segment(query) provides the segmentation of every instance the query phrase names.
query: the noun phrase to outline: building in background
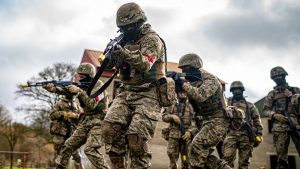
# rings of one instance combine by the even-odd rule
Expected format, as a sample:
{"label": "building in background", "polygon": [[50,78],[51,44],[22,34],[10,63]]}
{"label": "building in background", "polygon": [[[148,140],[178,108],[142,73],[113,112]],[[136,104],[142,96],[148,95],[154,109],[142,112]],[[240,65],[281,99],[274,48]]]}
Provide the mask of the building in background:
{"label": "building in background", "polygon": [[[251,168],[255,169],[260,167],[264,165],[266,169],[275,169],[276,167],[276,161],[277,159],[275,146],[274,148],[273,143],[273,137],[271,132],[272,124],[272,123],[269,117],[263,114],[263,111],[262,111],[265,98],[261,98],[263,99],[258,100],[255,104],[259,111],[261,118],[261,119],[263,126],[263,142],[256,148],[254,148],[253,156],[251,159]],[[300,157],[299,157],[294,144],[291,139],[290,143],[288,155],[289,164],[290,169],[300,169]]]}

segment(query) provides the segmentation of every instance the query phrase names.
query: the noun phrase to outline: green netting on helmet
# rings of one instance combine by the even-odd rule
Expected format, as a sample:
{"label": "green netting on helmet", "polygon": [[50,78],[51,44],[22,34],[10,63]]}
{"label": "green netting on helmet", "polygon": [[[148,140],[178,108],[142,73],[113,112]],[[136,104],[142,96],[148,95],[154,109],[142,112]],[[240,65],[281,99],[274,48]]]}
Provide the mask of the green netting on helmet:
{"label": "green netting on helmet", "polygon": [[180,58],[178,67],[181,68],[185,66],[191,66],[195,68],[202,68],[203,64],[202,60],[199,55],[192,53],[188,53],[190,54],[187,54],[183,56]]}
{"label": "green netting on helmet", "polygon": [[288,75],[288,74],[283,67],[279,66],[272,68],[270,74],[271,79],[272,79],[276,76],[282,75],[286,75],[284,76]]}
{"label": "green netting on helmet", "polygon": [[118,9],[116,19],[116,23],[118,27],[125,26],[133,23],[137,23],[139,20],[143,20],[145,22],[147,19],[144,12],[140,7],[138,4],[131,2],[133,3],[127,3],[123,5]]}
{"label": "green netting on helmet", "polygon": [[88,63],[81,63],[79,67],[78,67],[76,72],[79,74],[84,74],[90,76],[92,78],[94,77],[96,72],[95,68],[92,64]]}

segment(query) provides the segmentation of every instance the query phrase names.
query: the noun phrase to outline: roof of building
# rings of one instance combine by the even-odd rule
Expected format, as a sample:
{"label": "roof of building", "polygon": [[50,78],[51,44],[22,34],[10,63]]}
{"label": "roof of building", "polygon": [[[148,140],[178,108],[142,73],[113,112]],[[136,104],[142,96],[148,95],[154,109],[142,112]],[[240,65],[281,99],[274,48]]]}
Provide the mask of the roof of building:
{"label": "roof of building", "polygon": [[[85,49],[81,62],[82,63],[87,62],[93,64],[96,68],[97,70],[100,66],[99,58],[101,60],[103,60],[104,56],[102,51],[98,51],[89,49]],[[172,71],[181,72],[181,70],[182,69],[178,68],[178,63],[172,62],[167,62],[167,69],[168,71]],[[107,70],[105,71],[104,71],[102,76],[106,77],[110,77],[114,72],[114,70]],[[219,79],[223,86],[224,85],[225,87],[226,82],[220,79]]]}

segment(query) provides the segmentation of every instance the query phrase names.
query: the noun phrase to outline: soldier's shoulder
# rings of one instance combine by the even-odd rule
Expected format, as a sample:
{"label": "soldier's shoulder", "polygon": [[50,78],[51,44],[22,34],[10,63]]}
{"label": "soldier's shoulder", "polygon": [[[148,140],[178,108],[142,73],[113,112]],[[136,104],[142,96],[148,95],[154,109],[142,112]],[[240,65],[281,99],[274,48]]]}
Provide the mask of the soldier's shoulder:
{"label": "soldier's shoulder", "polygon": [[269,91],[266,97],[269,97],[274,96],[274,95],[276,91],[276,89],[271,89],[273,90]]}
{"label": "soldier's shoulder", "polygon": [[213,79],[217,81],[219,81],[217,77],[217,76],[214,75],[210,73],[204,69],[200,68],[201,73],[204,80],[207,79]]}
{"label": "soldier's shoulder", "polygon": [[250,108],[254,108],[255,107],[254,103],[247,101],[247,103],[249,107]]}
{"label": "soldier's shoulder", "polygon": [[300,93],[300,88],[296,87],[293,87],[289,86],[289,91],[290,89],[293,93],[298,94]]}

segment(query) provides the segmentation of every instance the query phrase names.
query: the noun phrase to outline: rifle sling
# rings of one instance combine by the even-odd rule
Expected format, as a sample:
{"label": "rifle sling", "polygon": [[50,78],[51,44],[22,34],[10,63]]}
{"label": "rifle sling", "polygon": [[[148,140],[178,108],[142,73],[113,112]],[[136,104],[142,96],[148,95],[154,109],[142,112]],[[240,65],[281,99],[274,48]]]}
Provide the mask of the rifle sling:
{"label": "rifle sling", "polygon": [[92,95],[91,92],[92,90],[96,84],[99,78],[100,78],[106,67],[109,62],[109,59],[105,58],[102,63],[94,78],[92,80],[86,91],[88,95],[90,98],[94,98],[101,94],[110,84],[119,71],[119,67],[115,72],[105,84],[99,89],[94,93]]}
{"label": "rifle sling", "polygon": [[100,95],[100,94],[106,90],[106,89],[110,84],[113,80],[116,75],[117,75],[119,71],[119,67],[110,78],[107,82],[105,82],[103,86],[98,90],[94,93],[90,95],[90,98],[95,98]]}

